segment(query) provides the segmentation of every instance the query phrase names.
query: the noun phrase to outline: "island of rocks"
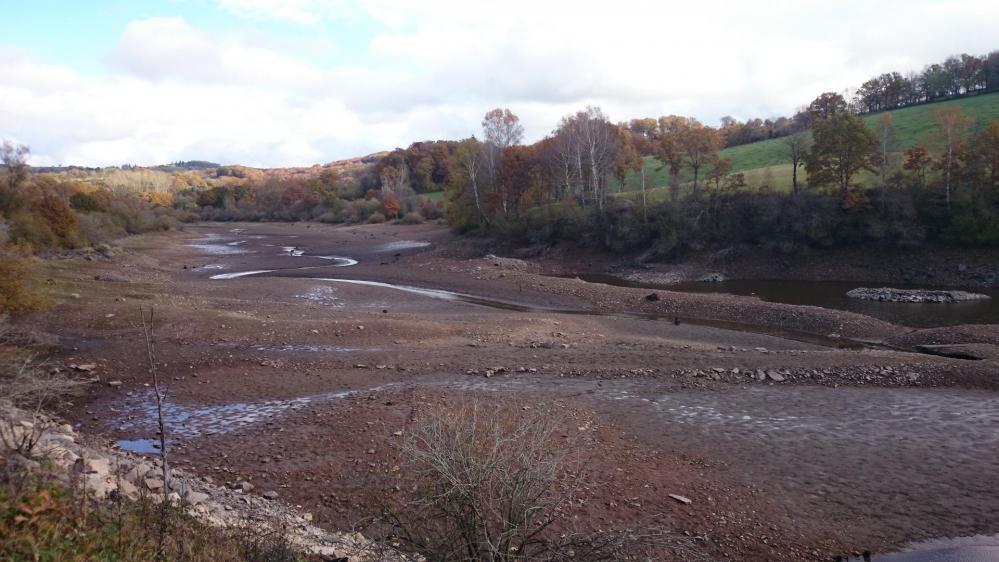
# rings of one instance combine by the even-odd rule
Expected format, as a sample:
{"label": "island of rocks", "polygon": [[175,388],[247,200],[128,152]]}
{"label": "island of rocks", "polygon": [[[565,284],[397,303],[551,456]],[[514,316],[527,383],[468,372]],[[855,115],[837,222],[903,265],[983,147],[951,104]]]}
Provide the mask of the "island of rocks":
{"label": "island of rocks", "polygon": [[881,288],[858,288],[846,292],[847,297],[865,300],[901,303],[951,303],[989,299],[988,295],[957,290],[936,290]]}

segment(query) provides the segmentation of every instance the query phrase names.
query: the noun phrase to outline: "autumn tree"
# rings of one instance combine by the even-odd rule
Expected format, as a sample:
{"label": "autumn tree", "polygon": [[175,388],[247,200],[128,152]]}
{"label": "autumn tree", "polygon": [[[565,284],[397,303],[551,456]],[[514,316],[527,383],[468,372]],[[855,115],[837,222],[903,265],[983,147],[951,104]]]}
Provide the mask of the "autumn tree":
{"label": "autumn tree", "polygon": [[809,177],[809,184],[814,186],[833,185],[839,188],[841,196],[845,199],[852,184],[853,177],[862,170],[874,171],[878,139],[860,118],[845,112],[839,112],[816,122],[812,129],[813,145],[805,159],[805,167]]}
{"label": "autumn tree", "polygon": [[482,122],[484,141],[492,144],[502,149],[518,145],[522,142],[524,130],[519,118],[511,110],[497,108],[486,113]]}
{"label": "autumn tree", "polygon": [[399,199],[392,195],[384,195],[382,199],[382,205],[385,211],[385,217],[391,220],[392,219],[398,218],[401,208],[401,203]]}
{"label": "autumn tree", "polygon": [[843,96],[837,93],[831,92],[826,92],[819,96],[809,104],[807,110],[814,120],[820,120],[829,118],[836,114],[845,113],[848,108],[847,102]]}
{"label": "autumn tree", "polygon": [[783,141],[785,148],[785,154],[792,165],[792,194],[796,195],[800,193],[798,178],[798,168],[805,165],[805,158],[812,143],[811,136],[806,132],[801,132],[786,137]]}
{"label": "autumn tree", "polygon": [[722,146],[723,140],[718,131],[710,127],[705,126],[695,119],[689,119],[686,124],[681,130],[678,139],[679,147],[682,153],[683,162],[693,170],[693,197],[698,198],[698,180],[700,169],[716,155]]}
{"label": "autumn tree", "polygon": [[909,149],[904,152],[905,161],[902,168],[912,173],[916,181],[917,186],[921,188],[925,187],[926,177],[926,173],[933,160],[925,147],[920,144]]}
{"label": "autumn tree", "polygon": [[684,155],[680,138],[683,132],[687,127],[687,118],[671,115],[659,117],[659,142],[656,148],[656,156],[668,170],[671,195],[675,199],[679,190],[679,177],[683,165]]}
{"label": "autumn tree", "polygon": [[966,134],[974,119],[966,115],[959,105],[949,105],[933,109],[932,117],[938,128],[936,135],[942,146],[942,153],[936,167],[944,173],[944,184],[946,204],[949,209],[951,207],[952,177],[957,161],[957,157],[962,147]]}

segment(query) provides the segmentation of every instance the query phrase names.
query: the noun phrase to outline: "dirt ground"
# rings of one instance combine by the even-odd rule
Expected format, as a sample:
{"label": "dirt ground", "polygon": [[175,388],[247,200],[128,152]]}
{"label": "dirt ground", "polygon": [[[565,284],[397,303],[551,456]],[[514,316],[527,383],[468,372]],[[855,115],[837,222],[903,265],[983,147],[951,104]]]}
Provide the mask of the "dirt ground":
{"label": "dirt ground", "polygon": [[[484,257],[437,225],[340,227],[299,224],[215,224],[123,239],[111,258],[74,256],[48,261],[44,268],[53,307],[19,321],[58,336],[57,367],[95,363],[95,383],[64,412],[85,430],[110,440],[152,438],[149,392],[138,308],[155,308],[156,364],[168,381],[177,462],[221,482],[251,481],[259,492],[275,489],[285,501],[304,506],[331,529],[363,525],[366,499],[377,493],[378,479],[398,465],[398,436],[423,410],[460,400],[506,400],[517,407],[557,409],[565,417],[567,430],[584,437],[595,482],[580,517],[602,528],[626,526],[657,516],[719,560],[823,560],[864,550],[887,552],[914,540],[999,532],[999,362],[951,359],[912,352],[919,343],[994,343],[994,327],[915,331],[861,315],[722,295],[697,295],[623,288],[547,276],[570,265]],[[676,502],[669,494],[686,496],[691,504]]]}

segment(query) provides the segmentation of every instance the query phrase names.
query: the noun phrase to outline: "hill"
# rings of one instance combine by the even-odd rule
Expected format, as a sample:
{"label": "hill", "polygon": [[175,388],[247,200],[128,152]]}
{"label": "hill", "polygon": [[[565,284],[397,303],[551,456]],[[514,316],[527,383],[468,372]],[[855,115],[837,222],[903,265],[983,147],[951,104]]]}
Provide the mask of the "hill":
{"label": "hill", "polygon": [[[926,141],[927,134],[934,128],[932,113],[934,109],[947,106],[959,106],[979,123],[999,119],[999,92],[903,108],[891,111],[896,134],[896,147],[899,152]],[[768,170],[772,178],[773,186],[777,189],[789,189],[791,182],[791,167],[786,158],[783,139],[770,139],[764,141],[723,149],[720,156],[732,159],[733,172],[744,172],[748,185],[758,185]],[[644,166],[648,188],[664,187],[668,182],[667,170],[661,169],[662,163],[654,157],[646,157]],[[641,174],[633,173],[626,178],[624,191],[641,190]],[[872,128],[882,113],[875,113],[863,116],[864,121]],[[799,170],[800,177],[805,173]]]}

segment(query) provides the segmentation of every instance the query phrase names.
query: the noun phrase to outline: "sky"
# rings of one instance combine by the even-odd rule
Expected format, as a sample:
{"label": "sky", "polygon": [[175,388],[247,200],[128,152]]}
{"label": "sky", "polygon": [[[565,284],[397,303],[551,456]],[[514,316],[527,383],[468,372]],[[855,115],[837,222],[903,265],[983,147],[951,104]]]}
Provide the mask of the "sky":
{"label": "sky", "polygon": [[507,106],[520,116],[529,142],[551,133],[563,115],[597,104],[615,121],[672,114],[692,116],[714,126],[726,114],[740,119],[789,115],[823,91],[844,91],[881,72],[918,70],[955,53],[983,54],[999,48],[999,3],[995,0],[863,0],[675,1],[421,0],[0,0],[0,138],[31,146],[31,165],[149,165],[196,159],[264,167],[303,166],[403,147],[420,140],[464,138],[478,133],[486,110]]}

